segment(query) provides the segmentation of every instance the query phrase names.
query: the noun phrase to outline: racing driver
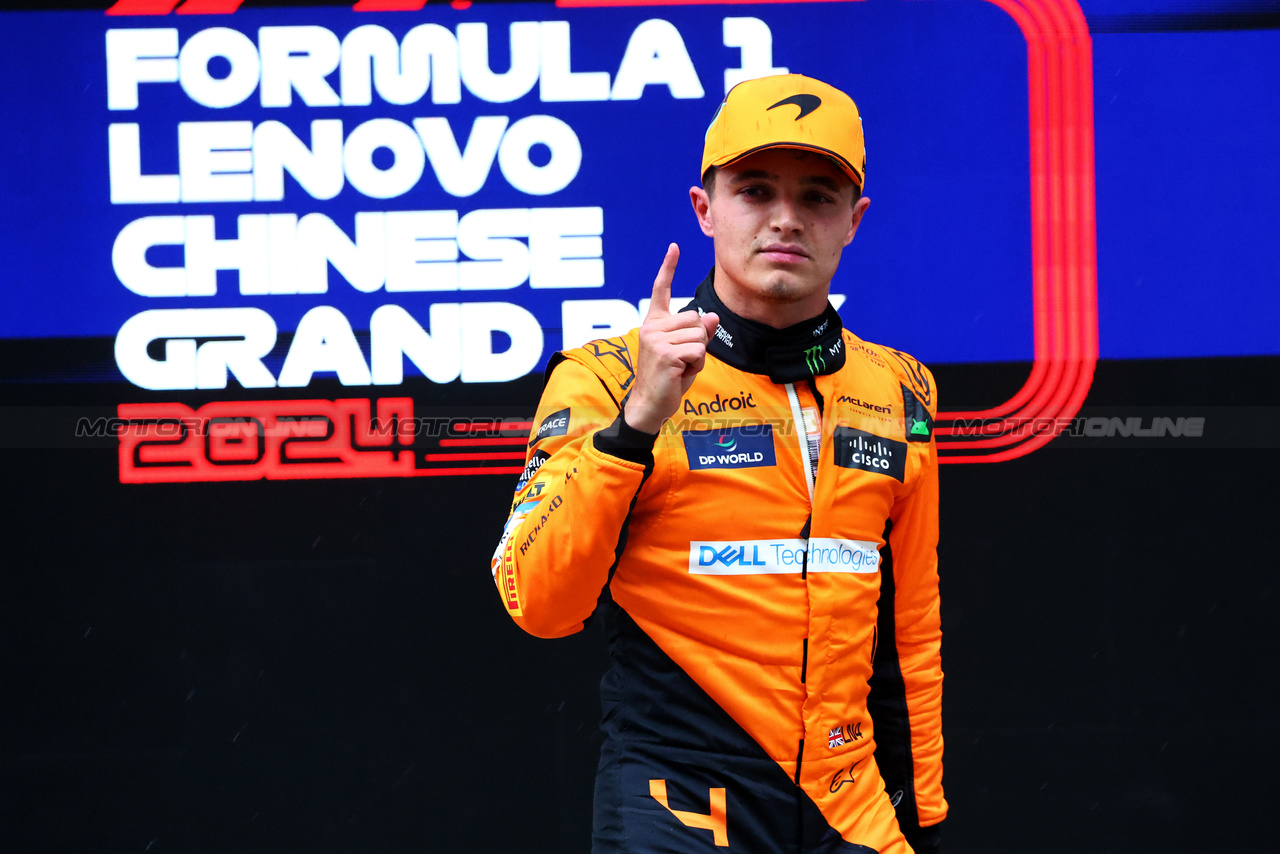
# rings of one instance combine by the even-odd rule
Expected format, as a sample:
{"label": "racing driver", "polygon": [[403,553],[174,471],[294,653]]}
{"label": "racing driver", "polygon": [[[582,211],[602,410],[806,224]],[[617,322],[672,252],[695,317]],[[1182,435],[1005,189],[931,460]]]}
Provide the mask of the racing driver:
{"label": "racing driver", "polygon": [[601,682],[604,741],[595,790],[593,852],[776,854],[784,852],[938,852],[943,819],[940,636],[937,560],[936,393],[931,373],[912,357],[853,336],[827,299],[831,278],[867,211],[863,124],[856,104],[840,90],[801,75],[783,75],[742,82],[728,93],[706,134],[701,183],[688,191],[700,228],[713,240],[715,264],[687,307],[673,313],[669,294],[679,250],[671,244],[657,274],[644,325],[621,337],[599,340],[552,357],[514,504],[491,566],[504,606],[523,629],[542,638],[570,635],[594,618],[605,624],[613,665]]}

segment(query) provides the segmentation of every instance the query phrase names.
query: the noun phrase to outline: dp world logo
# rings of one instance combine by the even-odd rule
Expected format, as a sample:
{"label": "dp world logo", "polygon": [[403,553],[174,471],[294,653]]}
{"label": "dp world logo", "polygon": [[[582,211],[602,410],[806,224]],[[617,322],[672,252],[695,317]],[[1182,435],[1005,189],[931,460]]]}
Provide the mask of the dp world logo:
{"label": "dp world logo", "polygon": [[685,430],[682,435],[690,470],[757,467],[777,465],[771,426],[768,422],[718,430]]}

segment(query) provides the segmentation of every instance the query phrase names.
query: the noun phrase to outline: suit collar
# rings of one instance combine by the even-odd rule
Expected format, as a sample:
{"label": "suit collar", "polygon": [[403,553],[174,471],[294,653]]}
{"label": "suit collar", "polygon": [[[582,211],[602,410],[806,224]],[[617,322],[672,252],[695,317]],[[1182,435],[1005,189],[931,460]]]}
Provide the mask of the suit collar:
{"label": "suit collar", "polygon": [[780,330],[736,315],[723,304],[714,289],[714,268],[698,287],[692,300],[684,310],[696,310],[701,314],[713,312],[719,316],[720,323],[715,335],[708,344],[708,352],[733,367],[751,373],[767,375],[771,381],[780,384],[805,380],[816,375],[835,373],[844,365],[846,357],[840,317],[829,302],[821,315]]}

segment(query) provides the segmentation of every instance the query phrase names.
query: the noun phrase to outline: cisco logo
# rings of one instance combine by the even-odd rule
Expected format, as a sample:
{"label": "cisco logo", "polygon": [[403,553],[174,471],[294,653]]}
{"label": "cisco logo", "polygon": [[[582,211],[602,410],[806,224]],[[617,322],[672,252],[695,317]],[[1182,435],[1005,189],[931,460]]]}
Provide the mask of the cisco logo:
{"label": "cisco logo", "polygon": [[890,476],[900,481],[904,480],[907,451],[906,443],[888,439],[851,427],[837,426],[833,436],[834,458],[837,465],[844,468],[861,470]]}

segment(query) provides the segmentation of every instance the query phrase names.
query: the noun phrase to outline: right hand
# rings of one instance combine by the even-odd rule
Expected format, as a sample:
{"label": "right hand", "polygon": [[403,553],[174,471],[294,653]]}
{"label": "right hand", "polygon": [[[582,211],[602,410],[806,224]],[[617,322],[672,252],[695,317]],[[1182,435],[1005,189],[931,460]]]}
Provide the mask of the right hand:
{"label": "right hand", "polygon": [[694,311],[671,313],[670,308],[671,285],[679,256],[678,245],[671,243],[654,282],[649,310],[639,330],[639,344],[635,370],[635,386],[626,403],[624,416],[628,426],[656,436],[666,420],[676,413],[681,401],[705,363],[706,346],[718,326],[718,316],[713,313],[701,315]]}

